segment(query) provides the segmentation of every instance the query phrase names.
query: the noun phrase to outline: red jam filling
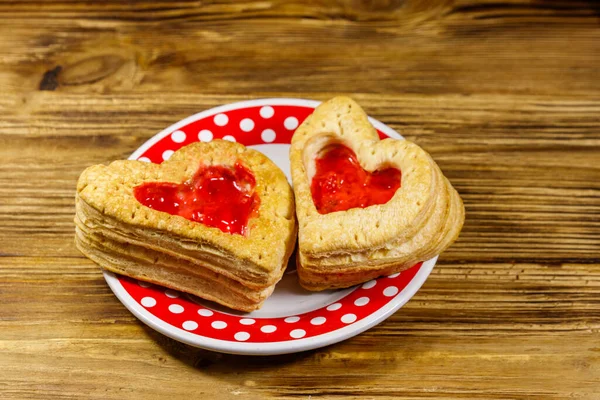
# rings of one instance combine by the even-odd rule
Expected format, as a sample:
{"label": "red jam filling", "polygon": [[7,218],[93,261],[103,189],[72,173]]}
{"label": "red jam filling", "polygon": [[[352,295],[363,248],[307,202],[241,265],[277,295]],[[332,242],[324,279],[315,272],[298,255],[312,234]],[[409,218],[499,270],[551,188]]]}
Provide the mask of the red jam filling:
{"label": "red jam filling", "polygon": [[165,182],[150,182],[144,183],[134,188],[134,196],[142,204],[155,210],[181,216],[189,220],[218,228],[225,233],[246,235],[249,219],[257,214],[260,201],[254,189],[256,184],[255,179],[251,172],[238,161],[233,167],[217,166],[200,166],[192,178],[180,184]]}
{"label": "red jam filling", "polygon": [[342,211],[357,207],[364,208],[372,205],[383,204],[389,201],[401,184],[401,171],[395,168],[388,168],[370,172],[366,171],[361,167],[353,150],[343,145],[337,144],[325,147],[321,156],[316,159],[316,171],[311,184],[311,191],[314,203],[319,213],[324,214],[337,211]]}

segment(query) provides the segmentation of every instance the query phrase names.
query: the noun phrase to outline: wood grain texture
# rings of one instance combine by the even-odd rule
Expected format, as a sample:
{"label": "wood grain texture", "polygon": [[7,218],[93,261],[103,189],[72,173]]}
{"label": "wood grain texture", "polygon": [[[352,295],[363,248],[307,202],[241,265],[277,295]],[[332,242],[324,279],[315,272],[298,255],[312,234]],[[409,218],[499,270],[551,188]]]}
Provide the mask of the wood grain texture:
{"label": "wood grain texture", "polygon": [[[144,1],[25,1],[0,1],[0,337],[0,399],[270,398],[281,399],[599,399],[600,390],[600,5],[597,1],[531,0]],[[73,243],[74,190],[77,177],[86,166],[125,157],[155,133],[181,118],[207,108],[244,99],[275,96],[325,99],[339,93],[352,95],[368,112],[430,151],[465,200],[467,219],[461,237],[443,256],[425,285],[409,303],[382,324],[350,340],[320,350],[279,357],[253,358],[217,354],[191,348],[164,337],[138,322],[109,291],[97,267],[78,253]]]}

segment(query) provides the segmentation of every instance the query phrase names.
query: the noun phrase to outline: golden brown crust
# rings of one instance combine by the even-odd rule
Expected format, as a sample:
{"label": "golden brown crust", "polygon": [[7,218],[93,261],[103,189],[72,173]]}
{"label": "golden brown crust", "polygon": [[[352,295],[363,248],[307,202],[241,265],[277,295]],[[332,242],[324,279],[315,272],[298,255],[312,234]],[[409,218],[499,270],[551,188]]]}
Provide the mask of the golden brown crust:
{"label": "golden brown crust", "polygon": [[[408,141],[388,139],[380,141],[375,131],[361,107],[349,98],[338,97],[320,105],[295,132],[290,151],[291,168],[296,200],[296,211],[299,222],[299,238],[302,252],[306,254],[325,256],[343,253],[363,252],[365,248],[383,248],[391,242],[410,237],[422,222],[423,211],[429,208],[434,198],[435,184],[431,159],[419,146]],[[321,215],[317,211],[311,196],[310,185],[315,156],[326,146],[332,142],[343,143],[355,152],[363,168],[372,171],[388,165],[402,170],[402,185],[390,201],[384,204]]]}
{"label": "golden brown crust", "polygon": [[[161,231],[178,239],[207,244],[224,253],[231,254],[266,272],[276,271],[281,264],[288,248],[293,246],[295,226],[293,193],[282,171],[270,160],[258,151],[247,148],[240,144],[219,140],[208,143],[194,143],[179,150],[167,161],[159,165],[130,160],[116,161],[107,166],[99,165],[90,167],[81,174],[77,187],[78,194],[83,201],[107,216],[135,227]],[[254,173],[256,180],[256,191],[261,200],[257,217],[249,220],[249,236],[225,234],[218,229],[188,220],[183,217],[153,210],[140,204],[133,195],[133,188],[145,182],[162,181],[180,183],[193,176],[201,162],[207,165],[233,165],[239,158]]]}
{"label": "golden brown crust", "polygon": [[158,230],[149,230],[129,225],[108,217],[89,206],[78,197],[76,197],[76,215],[75,219],[76,225],[107,238],[121,243],[132,244],[142,247],[148,250],[179,258],[228,277],[250,288],[259,289],[272,284],[279,278],[277,274],[269,274],[259,269],[254,269],[244,260],[236,259],[234,255],[224,254],[217,249],[212,248],[210,244],[199,242],[184,242]]}
{"label": "golden brown crust", "polygon": [[[374,128],[359,105],[349,98],[338,97],[320,105],[295,132],[290,150],[291,168],[296,200],[296,211],[299,223],[299,251],[297,259],[298,269],[301,284],[311,290],[346,287],[383,275],[401,271],[422,260],[426,260],[445,250],[457,237],[464,219],[464,210],[460,198],[431,157],[417,145],[405,140],[384,139],[380,141]],[[317,211],[309,188],[315,168],[315,159],[321,150],[331,143],[342,143],[355,152],[362,167],[369,171],[391,166],[402,170],[402,184],[390,201],[384,204],[321,215]]]}
{"label": "golden brown crust", "polygon": [[[127,241],[114,240],[100,232],[96,230],[92,230],[84,224],[76,216],[75,220],[76,226],[76,236],[90,248],[93,248],[115,258],[122,258],[153,265],[148,268],[154,268],[158,269],[166,267],[177,270],[190,277],[196,277],[201,279],[206,282],[221,285],[228,288],[231,291],[255,300],[260,292],[265,287],[248,287],[222,274],[220,274],[200,264],[172,255],[153,250],[139,245],[134,241],[124,239]],[[110,266],[104,268],[114,272],[121,273]]]}
{"label": "golden brown crust", "polygon": [[308,270],[304,268],[298,268],[299,281],[302,287],[311,291],[320,291],[330,289],[337,289],[346,288],[372,280],[381,276],[385,276],[404,271],[416,264],[410,263],[401,264],[394,263],[379,265],[376,269],[370,268],[361,269],[357,272],[343,272],[339,273],[325,272],[321,273]]}
{"label": "golden brown crust", "polygon": [[192,294],[205,299],[217,302],[233,309],[249,312],[258,309],[274,289],[274,285],[264,290],[261,296],[254,296],[250,298],[230,290],[230,286],[225,286],[210,280],[198,279],[184,273],[170,265],[159,265],[143,260],[133,258],[109,252],[99,244],[93,243],[86,237],[77,232],[76,239],[76,245],[81,252],[104,269],[120,274],[177,290]]}
{"label": "golden brown crust", "polygon": [[[83,253],[106,269],[194,294],[239,310],[249,311],[259,308],[281,277],[295,245],[296,233],[293,193],[282,171],[265,156],[240,144],[217,140],[210,143],[195,143],[175,152],[171,158],[160,165],[131,161],[116,161],[107,166],[99,165],[88,168],[81,175],[77,185],[76,206],[77,244]],[[247,236],[225,233],[218,229],[188,220],[182,217],[154,210],[140,204],[133,195],[133,187],[146,182],[182,182],[192,177],[200,165],[233,165],[240,160],[253,174],[256,180],[256,192],[260,199],[259,214],[249,220]]]}

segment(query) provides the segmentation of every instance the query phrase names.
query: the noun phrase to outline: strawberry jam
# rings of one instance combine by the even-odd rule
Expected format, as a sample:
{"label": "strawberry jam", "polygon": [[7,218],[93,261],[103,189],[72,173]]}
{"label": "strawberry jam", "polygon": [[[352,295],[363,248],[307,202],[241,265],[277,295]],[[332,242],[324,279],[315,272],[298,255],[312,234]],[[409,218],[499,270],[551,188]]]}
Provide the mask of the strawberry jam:
{"label": "strawberry jam", "polygon": [[389,201],[401,184],[401,171],[395,168],[388,168],[370,172],[366,171],[361,167],[353,150],[343,145],[335,144],[326,147],[316,161],[316,172],[311,183],[311,191],[314,203],[319,213],[324,214],[337,211],[342,211],[357,207],[364,208],[372,205],[383,204]]}
{"label": "strawberry jam", "polygon": [[155,210],[181,216],[189,220],[218,228],[225,233],[246,235],[248,220],[257,214],[260,202],[258,196],[255,192],[255,179],[251,172],[238,161],[233,167],[217,166],[200,166],[192,178],[180,184],[165,182],[150,182],[144,183],[134,188],[134,196],[142,204]]}

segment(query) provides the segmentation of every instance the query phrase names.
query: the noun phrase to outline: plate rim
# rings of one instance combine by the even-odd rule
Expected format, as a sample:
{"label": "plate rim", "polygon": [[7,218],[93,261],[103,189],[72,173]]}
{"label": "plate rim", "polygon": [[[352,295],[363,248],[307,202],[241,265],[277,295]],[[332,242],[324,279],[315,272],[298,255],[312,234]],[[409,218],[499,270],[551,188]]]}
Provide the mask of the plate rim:
{"label": "plate rim", "polygon": [[[379,324],[409,301],[425,282],[436,263],[438,256],[423,262],[419,270],[403,290],[398,293],[390,302],[361,320],[330,332],[306,338],[274,342],[238,342],[211,338],[187,331],[166,322],[152,314],[136,301],[124,288],[114,273],[107,271],[103,271],[105,279],[112,291],[125,307],[135,316],[147,325],[162,334],[176,340],[194,347],[230,354],[260,356],[288,354],[316,349],[337,343],[355,336]],[[256,320],[262,319],[255,316]]]}
{"label": "plate rim", "polygon": [[[260,99],[244,100],[215,107],[196,113],[181,120],[171,125],[154,135],[133,152],[128,158],[130,160],[135,160],[145,153],[148,149],[173,132],[199,119],[207,117],[216,114],[243,108],[262,106],[300,106],[316,108],[322,101],[296,98],[262,98]],[[374,127],[389,136],[398,139],[405,139],[402,135],[393,129],[381,122],[369,116],[368,119]]]}
{"label": "plate rim", "polygon": [[[166,322],[154,315],[135,300],[125,289],[115,274],[109,271],[103,270],[104,279],[118,299],[134,316],[153,329],[166,336],[191,346],[224,353],[244,355],[275,355],[295,353],[320,348],[343,341],[359,334],[382,322],[409,301],[425,282],[434,267],[439,256],[423,262],[418,271],[408,284],[389,302],[371,314],[356,322],[327,333],[305,338],[274,342],[238,342],[211,338],[195,333],[190,332]],[[314,100],[295,98],[261,98],[230,103],[204,110],[187,117],[169,126],[148,139],[129,156],[128,160],[136,160],[149,149],[157,143],[175,131],[200,119],[221,113],[239,109],[260,106],[298,106],[315,108],[322,102]],[[393,129],[372,117],[367,117],[374,127],[389,136],[398,139],[403,139],[403,136]]]}

